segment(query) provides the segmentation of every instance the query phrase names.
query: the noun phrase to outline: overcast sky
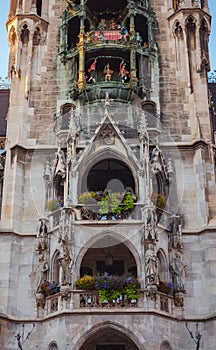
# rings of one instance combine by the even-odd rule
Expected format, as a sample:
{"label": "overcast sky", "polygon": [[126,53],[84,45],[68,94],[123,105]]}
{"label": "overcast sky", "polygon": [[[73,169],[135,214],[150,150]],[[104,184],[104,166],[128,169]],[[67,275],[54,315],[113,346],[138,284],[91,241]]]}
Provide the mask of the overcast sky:
{"label": "overcast sky", "polygon": [[[0,77],[5,77],[7,76],[8,54],[8,49],[7,36],[5,24],[7,19],[8,13],[9,4],[10,0],[0,0],[0,44],[1,42],[0,49]],[[210,38],[210,47],[211,67],[211,71],[212,71],[216,70],[216,0],[209,0],[209,5],[212,17],[212,26]]]}

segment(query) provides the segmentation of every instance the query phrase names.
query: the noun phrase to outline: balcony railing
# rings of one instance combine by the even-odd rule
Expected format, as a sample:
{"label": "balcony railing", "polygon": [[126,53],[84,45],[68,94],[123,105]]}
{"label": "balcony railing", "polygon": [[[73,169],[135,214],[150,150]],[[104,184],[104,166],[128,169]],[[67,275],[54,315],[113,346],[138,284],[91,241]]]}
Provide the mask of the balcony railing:
{"label": "balcony railing", "polygon": [[[118,218],[111,216],[101,215],[99,212],[99,208],[97,204],[79,204],[70,206],[74,214],[73,220],[83,222],[81,221],[85,221],[93,222],[97,221],[97,223],[102,224],[108,221],[110,224],[115,223],[118,221],[138,221],[142,220],[142,212],[143,204],[134,203],[134,209],[133,209],[130,214],[124,215]],[[67,207],[60,208],[52,212],[48,215],[49,221],[49,229],[51,230],[60,225],[60,221],[61,215],[62,210],[69,207],[65,206]]]}
{"label": "balcony railing", "polygon": [[[83,204],[71,205],[70,207],[74,214],[74,218],[73,216],[74,221],[84,222],[88,221],[95,224],[95,221],[100,224],[107,222],[110,224],[114,224],[119,221],[123,222],[125,221],[129,222],[138,221],[143,221],[142,212],[143,204],[135,203],[134,208],[129,215],[118,219],[115,217],[110,217],[103,215],[99,214],[99,208],[97,204]],[[173,219],[170,213],[166,211],[156,207],[157,217],[158,223],[163,227],[169,230]],[[49,229],[51,230],[60,225],[60,221],[61,215],[62,210],[69,208],[67,207],[57,209],[48,215],[49,219]]]}
{"label": "balcony railing", "polygon": [[[146,289],[142,291],[138,300],[129,300],[122,296],[118,299],[101,303],[97,292],[89,292],[76,290],[72,290],[68,288],[64,290],[57,294],[47,297],[45,301],[44,316],[47,316],[54,313],[58,313],[66,311],[72,311],[70,312],[81,310],[103,309],[104,311],[108,309],[129,309],[142,312],[156,312],[166,314],[170,316],[174,316],[175,312],[174,297],[169,295],[164,294],[155,290],[151,290]],[[178,309],[178,316],[179,314],[179,307]]]}

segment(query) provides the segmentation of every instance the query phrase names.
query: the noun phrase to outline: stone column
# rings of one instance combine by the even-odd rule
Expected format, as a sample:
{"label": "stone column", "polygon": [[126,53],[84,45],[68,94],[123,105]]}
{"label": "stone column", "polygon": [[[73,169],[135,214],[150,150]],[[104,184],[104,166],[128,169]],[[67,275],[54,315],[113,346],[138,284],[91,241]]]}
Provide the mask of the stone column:
{"label": "stone column", "polygon": [[23,2],[23,0],[18,0],[17,4],[17,8],[16,13],[18,14],[22,13],[23,8],[22,10]]}
{"label": "stone column", "polygon": [[48,18],[49,6],[49,0],[46,0],[42,2],[42,18],[45,18],[43,19],[48,20],[49,16]]}
{"label": "stone column", "polygon": [[37,10],[36,5],[36,0],[32,0],[31,11],[32,12],[36,14]]}

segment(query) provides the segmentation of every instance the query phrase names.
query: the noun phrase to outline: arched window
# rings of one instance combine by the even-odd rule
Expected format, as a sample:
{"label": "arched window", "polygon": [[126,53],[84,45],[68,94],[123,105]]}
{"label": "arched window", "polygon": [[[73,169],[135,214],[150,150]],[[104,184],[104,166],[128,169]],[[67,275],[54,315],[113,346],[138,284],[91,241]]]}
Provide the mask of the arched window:
{"label": "arched window", "polygon": [[52,281],[56,281],[54,282],[59,283],[60,278],[59,273],[60,268],[59,263],[60,252],[58,251],[56,251],[53,256],[52,265],[52,272],[51,277]]}
{"label": "arched window", "polygon": [[157,254],[158,260],[158,270],[159,280],[162,282],[167,282],[168,280],[168,279],[167,262],[165,254],[162,250],[159,250]]}
{"label": "arched window", "polygon": [[168,341],[163,341],[160,346],[160,350],[172,350],[172,349]]}
{"label": "arched window", "polygon": [[29,32],[28,25],[26,24],[24,24],[21,31],[21,40],[24,45],[27,45],[29,40]]}
{"label": "arched window", "polygon": [[58,346],[57,346],[56,342],[52,342],[50,345],[49,343],[48,350],[58,350]]}

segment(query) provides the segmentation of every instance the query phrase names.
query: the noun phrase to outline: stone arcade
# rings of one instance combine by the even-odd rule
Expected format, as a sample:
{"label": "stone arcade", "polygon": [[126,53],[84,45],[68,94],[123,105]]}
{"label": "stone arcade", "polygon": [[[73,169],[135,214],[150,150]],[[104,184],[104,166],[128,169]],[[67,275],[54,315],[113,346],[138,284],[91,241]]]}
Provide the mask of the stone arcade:
{"label": "stone arcade", "polygon": [[7,135],[5,149],[1,156],[1,196],[2,200],[0,236],[1,255],[0,274],[0,348],[6,350],[19,349],[66,350],[168,350],[215,349],[216,305],[216,261],[215,150],[212,106],[208,91],[207,74],[210,68],[208,46],[211,19],[207,0],[146,0],[142,1],[116,0],[11,0],[7,25],[9,46],[9,73],[11,81],[10,104],[7,119]]}

